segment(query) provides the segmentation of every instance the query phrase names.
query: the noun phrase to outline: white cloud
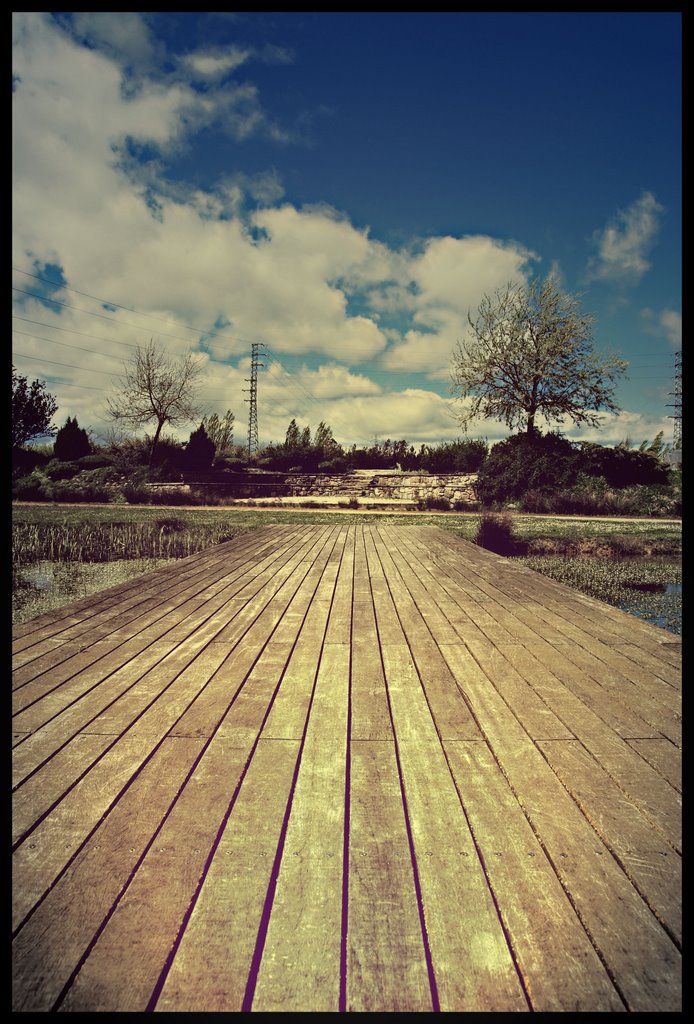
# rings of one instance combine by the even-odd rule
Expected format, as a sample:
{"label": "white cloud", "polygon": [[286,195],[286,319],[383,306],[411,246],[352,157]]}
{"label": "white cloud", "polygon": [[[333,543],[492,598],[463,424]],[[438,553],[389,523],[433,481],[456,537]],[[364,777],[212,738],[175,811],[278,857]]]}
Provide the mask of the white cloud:
{"label": "white cloud", "polygon": [[195,75],[205,79],[213,79],[222,77],[243,64],[252,56],[252,50],[248,48],[234,47],[223,50],[203,51],[197,51],[187,55],[181,59],[181,64]]}
{"label": "white cloud", "polygon": [[[448,380],[451,353],[484,294],[525,279],[536,256],[519,244],[478,236],[425,239],[416,251],[390,249],[329,206],[296,207],[283,200],[282,180],[273,171],[251,177],[229,172],[211,192],[164,178],[165,154],[189,141],[200,127],[224,124],[236,139],[273,131],[254,85],[217,89],[217,73],[241,60],[242,50],[191,54],[197,74],[208,73],[212,88],[198,93],[183,73],[167,77],[157,71],[158,50],[141,15],[79,14],[73,24],[97,49],[82,46],[46,14],[14,14],[13,217],[14,266],[32,275],[49,263],[62,269],[68,288],[55,296],[68,304],[57,311],[17,293],[14,346],[18,368],[32,378],[54,378],[48,388],[59,400],[58,422],[74,414],[82,425],[105,429],[105,395],[133,347],[153,339],[180,357],[191,347],[204,348],[206,412],[234,410],[238,440],[243,441],[247,422],[248,353],[253,342],[265,342],[276,360],[299,356],[305,364],[287,379],[270,364],[260,380],[260,434],[264,440],[283,439],[290,418],[316,426],[323,418],[342,442],[370,443],[374,436],[428,444],[461,436],[446,387],[384,387],[370,375],[369,368],[424,374],[437,381]],[[155,148],[161,158],[143,163],[125,147],[127,138]],[[506,436],[504,424],[474,423],[468,434],[496,439]],[[140,67],[137,87],[123,92],[126,55]],[[677,315],[666,309],[660,315],[662,329],[675,333]],[[18,273],[13,284],[36,291],[37,282]],[[284,60],[283,54],[259,52],[259,59]],[[261,207],[248,215],[249,195]],[[142,72],[148,61],[155,67],[149,76]],[[103,301],[126,308],[104,309]]]}
{"label": "white cloud", "polygon": [[645,191],[628,209],[620,211],[606,227],[594,233],[593,240],[598,254],[589,261],[588,279],[632,285],[638,283],[651,266],[646,257],[655,240],[664,209],[652,193]]}
{"label": "white cloud", "polygon": [[385,366],[391,369],[406,369],[423,371],[432,379],[448,379],[450,375],[450,359],[455,346],[464,336],[468,328],[468,311],[473,317],[485,294],[492,294],[509,283],[516,284],[526,282],[531,264],[539,257],[517,243],[505,243],[486,236],[466,236],[462,238],[445,237],[429,240],[421,254],[412,259],[407,269],[415,290],[412,302],[414,327],[404,333],[403,339],[390,347],[383,360]]}
{"label": "white cloud", "polygon": [[651,334],[666,338],[674,348],[681,348],[682,342],[682,318],[679,312],[667,308],[657,312],[648,308],[641,310],[641,316],[646,330]]}
{"label": "white cloud", "polygon": [[152,38],[149,28],[142,14],[135,12],[75,12],[72,16],[72,29],[75,35],[102,49],[111,54],[127,65],[148,66],[162,49]]}

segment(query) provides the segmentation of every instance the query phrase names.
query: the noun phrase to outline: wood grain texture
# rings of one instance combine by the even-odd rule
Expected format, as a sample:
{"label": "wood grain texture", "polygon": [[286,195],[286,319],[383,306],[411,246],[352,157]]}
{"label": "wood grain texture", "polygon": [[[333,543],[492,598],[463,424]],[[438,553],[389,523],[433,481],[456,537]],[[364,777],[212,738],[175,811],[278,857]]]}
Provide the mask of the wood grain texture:
{"label": "wood grain texture", "polygon": [[23,1012],[676,1012],[681,1010],[681,647],[675,637],[434,527],[348,526],[337,516],[327,525],[269,526],[24,624],[14,631],[13,716],[13,1010]]}

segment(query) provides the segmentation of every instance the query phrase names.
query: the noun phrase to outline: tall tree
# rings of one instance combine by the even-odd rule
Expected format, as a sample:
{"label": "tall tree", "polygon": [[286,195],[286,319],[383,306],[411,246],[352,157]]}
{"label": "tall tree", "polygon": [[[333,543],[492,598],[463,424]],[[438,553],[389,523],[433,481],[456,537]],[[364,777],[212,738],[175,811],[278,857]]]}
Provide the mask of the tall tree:
{"label": "tall tree", "polygon": [[294,451],[301,447],[301,434],[295,419],[292,419],[287,429],[284,446],[287,451]]}
{"label": "tall tree", "polygon": [[62,461],[71,461],[87,455],[92,451],[87,431],[79,427],[77,419],[68,417],[64,425],[58,430],[54,444],[54,453],[56,458]]}
{"label": "tall tree", "polygon": [[235,416],[231,410],[227,410],[222,420],[216,412],[210,416],[204,416],[201,426],[203,426],[208,436],[215,446],[215,454],[220,455],[233,446]]}
{"label": "tall tree", "polygon": [[485,296],[474,319],[468,314],[471,336],[458,344],[453,356],[452,373],[453,389],[459,400],[470,400],[458,418],[464,428],[480,417],[504,421],[512,430],[525,428],[529,435],[537,430],[536,418],[541,415],[548,423],[560,421],[567,417],[577,424],[599,425],[598,410],[620,411],[613,398],[617,379],[626,372],[627,363],[617,358],[600,356],[593,350],[592,335],[593,317],[581,311],[579,296],[561,293],[552,278],[525,286],[508,286],[493,297]]}
{"label": "tall tree", "polygon": [[334,439],[331,427],[321,420],[316,429],[314,437],[314,446],[319,449],[324,453],[333,448],[338,447]]}
{"label": "tall tree", "polygon": [[138,347],[131,360],[127,363],[115,396],[108,399],[108,410],[113,419],[135,428],[154,422],[156,426],[150,450],[149,463],[151,467],[162,429],[167,424],[175,426],[195,419],[198,414],[197,393],[202,367],[190,351],[181,362],[172,358],[161,347],[151,341],[145,348]]}
{"label": "tall tree", "polygon": [[12,365],[12,449],[21,447],[31,440],[39,437],[55,435],[56,429],[50,422],[58,407],[56,399],[47,392],[45,381],[33,380],[29,385],[28,378],[18,373]]}

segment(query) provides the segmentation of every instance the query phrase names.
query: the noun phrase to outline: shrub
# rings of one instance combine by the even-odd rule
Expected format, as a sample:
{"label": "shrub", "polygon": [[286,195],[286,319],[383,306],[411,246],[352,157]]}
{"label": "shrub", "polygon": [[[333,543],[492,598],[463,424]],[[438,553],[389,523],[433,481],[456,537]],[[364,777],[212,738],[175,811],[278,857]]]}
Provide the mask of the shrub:
{"label": "shrub", "polygon": [[225,455],[217,458],[214,463],[215,470],[235,472],[242,472],[248,468],[248,462],[241,457]]}
{"label": "shrub", "polygon": [[53,486],[50,480],[38,470],[34,470],[29,474],[14,481],[12,489],[12,499],[22,501],[52,501]]}
{"label": "shrub", "polygon": [[122,490],[123,495],[128,503],[133,504],[149,504],[151,492],[141,479],[135,479],[123,485]]}
{"label": "shrub", "polygon": [[435,447],[423,445],[419,454],[419,468],[435,474],[440,473],[476,473],[487,457],[488,451],[487,442],[480,440],[466,440],[447,443],[443,442]]}
{"label": "shrub", "polygon": [[79,464],[75,461],[62,461],[56,458],[52,460],[46,465],[45,470],[46,475],[52,480],[56,481],[63,480],[68,480],[76,476],[80,470]]}
{"label": "shrub", "polygon": [[451,508],[451,503],[449,499],[445,497],[428,496],[424,499],[419,499],[418,504],[418,508],[421,510],[434,510],[449,511]]}
{"label": "shrub", "polygon": [[487,507],[520,499],[529,490],[541,490],[548,491],[571,487],[575,481],[579,470],[579,456],[569,441],[554,433],[543,434],[516,434],[494,445],[479,470],[476,485],[476,492],[481,503]]}
{"label": "shrub", "polygon": [[517,551],[518,545],[513,533],[513,523],[510,515],[487,513],[482,516],[474,539],[476,544],[486,549],[505,556],[513,554]]}
{"label": "shrub", "polygon": [[670,481],[670,468],[651,453],[632,449],[623,444],[613,447],[607,447],[583,441],[579,446],[581,472],[594,476],[604,477],[610,486],[620,488],[638,485],[650,486],[667,485]]}
{"label": "shrub", "polygon": [[148,491],[148,502],[153,505],[188,505],[201,504],[200,496],[186,489],[180,488],[152,489]]}
{"label": "shrub", "polygon": [[336,474],[345,472],[348,467],[347,459],[340,456],[339,456],[319,462],[317,468],[318,472],[323,473],[332,473]]}
{"label": "shrub", "polygon": [[53,488],[53,501],[62,502],[108,503],[111,499],[111,492],[109,488],[97,482],[75,478],[74,480],[57,482]]}
{"label": "shrub", "polygon": [[22,448],[16,447],[12,449],[12,465],[13,475],[17,477],[22,477],[28,475],[35,469],[45,467],[52,457],[52,446],[45,445]]}
{"label": "shrub", "polygon": [[114,458],[110,455],[104,452],[95,452],[81,457],[76,461],[81,470],[88,470],[114,467]]}

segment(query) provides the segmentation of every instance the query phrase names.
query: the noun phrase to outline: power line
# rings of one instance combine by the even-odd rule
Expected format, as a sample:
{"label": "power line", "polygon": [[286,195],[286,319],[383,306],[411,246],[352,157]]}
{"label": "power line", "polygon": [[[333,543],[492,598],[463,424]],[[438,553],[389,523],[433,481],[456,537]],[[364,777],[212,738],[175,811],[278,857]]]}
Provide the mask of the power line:
{"label": "power line", "polygon": [[118,357],[114,356],[108,354],[58,341],[55,339],[44,338],[27,332],[20,331],[13,329],[12,333],[18,335],[35,339],[51,344],[56,344],[62,347],[66,347],[74,349],[78,351],[96,355],[102,358],[107,358],[117,360]]}
{"label": "power line", "polygon": [[[51,302],[68,309],[79,312],[85,315],[101,318],[135,330],[151,333],[151,327],[145,327],[122,321],[104,314],[92,312],[55,299],[48,299],[44,296],[38,295],[13,286],[13,291],[17,291],[23,294],[31,296],[45,302]],[[159,332],[157,334],[190,344],[190,339],[186,339],[164,332]],[[147,316],[149,314],[141,314]]]}
{"label": "power line", "polygon": [[[51,324],[22,317],[12,313],[12,318],[23,322],[53,330],[60,331],[64,333],[68,333],[98,341],[102,341],[108,344],[114,344],[121,345],[135,349],[139,347],[138,345],[121,341],[114,339],[108,339],[78,331],[71,328],[66,328]],[[39,339],[43,341],[49,339]]]}
{"label": "power line", "polygon": [[16,354],[25,358],[51,365],[58,365],[68,368],[72,368],[80,370],[83,369],[87,372],[92,373],[98,373],[112,377],[118,375],[106,371],[102,371],[95,369],[81,367],[74,364],[67,364],[51,360],[41,357],[31,356],[25,353],[20,352],[16,352]]}
{"label": "power line", "polygon": [[[244,342],[243,338],[220,333],[206,328],[192,327],[172,317],[169,321],[129,306],[125,306],[111,300],[95,296],[63,284],[45,279],[14,267],[12,269],[46,284],[90,298],[103,305],[110,306],[140,315],[164,324],[174,323],[186,330],[209,337],[213,337],[240,343]],[[84,312],[88,315],[102,316],[102,314],[93,314],[46,296],[24,291],[13,286],[13,290],[35,297],[44,302],[51,302]],[[172,335],[164,335],[180,340],[190,343],[190,339],[182,339]],[[112,319],[116,322],[121,323],[113,318],[104,317],[108,319]],[[149,330],[149,328],[136,328],[138,329]],[[133,326],[127,324],[123,326]]]}

